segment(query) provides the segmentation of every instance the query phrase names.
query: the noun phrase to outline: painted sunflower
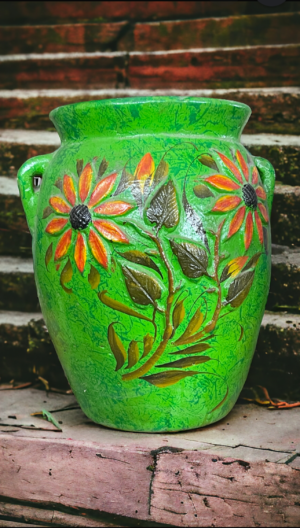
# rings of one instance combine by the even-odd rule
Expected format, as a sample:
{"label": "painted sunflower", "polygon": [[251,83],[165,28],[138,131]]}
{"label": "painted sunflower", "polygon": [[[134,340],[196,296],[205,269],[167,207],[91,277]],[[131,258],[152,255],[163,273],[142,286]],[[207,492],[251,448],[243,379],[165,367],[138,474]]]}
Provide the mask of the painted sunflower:
{"label": "painted sunflower", "polygon": [[265,202],[267,197],[261,182],[257,168],[254,166],[249,166],[240,152],[236,151],[236,158],[239,166],[224,155],[218,152],[220,158],[232,174],[233,178],[220,174],[216,174],[205,178],[205,181],[217,189],[222,191],[226,191],[231,193],[218,198],[211,212],[222,213],[236,211],[230,223],[228,233],[228,239],[243,228],[244,231],[244,244],[247,251],[253,239],[254,225],[255,223],[260,243],[263,244],[263,228],[262,221],[266,223],[269,221],[267,206]]}
{"label": "painted sunflower", "polygon": [[[109,216],[120,216],[132,209],[133,205],[123,201],[102,201],[111,193],[118,174],[115,172],[107,176],[97,183],[91,193],[93,172],[90,162],[84,168],[80,176],[78,184],[78,192],[76,192],[73,178],[65,174],[62,181],[62,191],[65,197],[55,196],[51,197],[49,201],[50,207],[59,215],[49,222],[45,231],[51,235],[60,236],[54,255],[54,261],[59,261],[68,253],[72,240],[73,233],[75,232],[76,239],[74,253],[74,259],[78,269],[82,273],[85,267],[87,255],[87,237],[89,247],[94,257],[100,265],[107,269],[108,263],[107,251],[99,234],[106,239],[114,242],[129,243],[127,236],[115,223],[108,219]],[[89,231],[79,232],[89,227]]]}

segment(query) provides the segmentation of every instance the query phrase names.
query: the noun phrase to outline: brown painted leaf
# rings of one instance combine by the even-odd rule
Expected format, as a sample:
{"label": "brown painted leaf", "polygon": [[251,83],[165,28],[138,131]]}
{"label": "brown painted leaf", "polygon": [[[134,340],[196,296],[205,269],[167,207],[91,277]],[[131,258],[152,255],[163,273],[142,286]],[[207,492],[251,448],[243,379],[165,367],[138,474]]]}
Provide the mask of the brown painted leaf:
{"label": "brown painted leaf", "polygon": [[167,177],[168,173],[169,167],[168,163],[163,160],[162,159],[158,165],[153,178],[152,186],[153,188],[155,187]]}
{"label": "brown painted leaf", "polygon": [[108,167],[109,163],[104,157],[101,162],[99,167],[98,174],[98,179],[99,179],[103,176],[106,171]]}
{"label": "brown painted leaf", "polygon": [[175,384],[184,378],[194,376],[200,373],[197,371],[183,371],[174,370],[170,371],[161,372],[157,374],[146,376],[140,378],[160,388],[164,388],[171,385]]}
{"label": "brown painted leaf", "polygon": [[172,317],[173,328],[174,332],[182,322],[184,320],[185,314],[184,301],[186,299],[184,299],[180,301],[175,305],[175,306]]}
{"label": "brown painted leaf", "polygon": [[246,271],[251,268],[256,267],[257,263],[258,263],[259,259],[262,254],[263,253],[259,252],[254,255],[253,255],[249,261],[246,266],[245,266],[243,271]]}
{"label": "brown painted leaf", "polygon": [[211,348],[209,344],[202,342],[182,350],[174,352],[173,352],[169,355],[185,355],[198,353],[203,352]]}
{"label": "brown painted leaf", "polygon": [[195,186],[193,190],[195,195],[199,198],[203,199],[206,198],[214,196],[211,190],[204,184],[199,184]]}
{"label": "brown painted leaf", "polygon": [[46,252],[45,258],[45,262],[47,270],[48,270],[48,265],[51,259],[52,259],[53,253],[53,244],[52,241],[48,248]]}
{"label": "brown painted leaf", "polygon": [[98,294],[100,301],[108,307],[131,316],[134,317],[151,322],[152,322],[152,320],[146,316],[137,312],[131,308],[118,301],[111,298],[107,295],[106,296],[107,290],[104,290]]}
{"label": "brown painted leaf", "polygon": [[150,334],[147,334],[144,338],[143,342],[144,344],[144,348],[143,353],[141,358],[143,358],[147,356],[153,347],[154,339]]}
{"label": "brown painted leaf", "polygon": [[45,219],[49,217],[54,211],[53,210],[50,206],[48,206],[44,209],[42,218]]}
{"label": "brown painted leaf", "polygon": [[195,313],[189,322],[187,327],[185,331],[179,339],[174,343],[175,345],[186,344],[185,342],[186,338],[188,338],[197,332],[200,328],[203,322],[204,317],[200,310],[200,308],[198,308],[195,312]]}
{"label": "brown painted leaf", "polygon": [[92,265],[91,264],[90,274],[89,272],[88,279],[89,283],[92,289],[96,289],[98,286],[100,282],[100,274],[96,268]]}
{"label": "brown painted leaf", "polygon": [[77,160],[76,167],[77,173],[79,177],[80,177],[80,176],[83,171],[83,159],[79,160]]}
{"label": "brown painted leaf", "polygon": [[55,183],[54,185],[62,192],[63,192],[63,179],[61,178],[59,178]]}
{"label": "brown painted leaf", "polygon": [[252,285],[254,279],[255,271],[249,271],[242,274],[233,281],[230,286],[226,300],[228,304],[235,308],[239,307],[243,302],[247,296],[249,292]]}
{"label": "brown painted leaf", "polygon": [[143,305],[147,305],[151,304],[155,307],[155,301],[161,297],[161,288],[158,282],[150,276],[145,273],[123,266],[122,269],[124,275],[127,288],[132,300],[138,304]]}
{"label": "brown painted leaf", "polygon": [[69,282],[72,278],[73,274],[73,271],[72,266],[70,260],[69,258],[65,266],[64,267],[60,277],[60,283],[66,293],[70,294],[74,293],[72,291],[72,289],[66,287],[65,284]]}
{"label": "brown painted leaf", "polygon": [[169,181],[168,183],[160,187],[152,199],[149,207],[147,213],[147,217],[151,223],[156,223],[158,228],[165,226],[166,228],[170,228],[176,226],[179,221],[179,211],[177,202],[176,191],[173,182]]}
{"label": "brown painted leaf", "polygon": [[182,242],[178,243],[173,238],[170,242],[172,250],[178,259],[180,265],[184,274],[190,278],[198,278],[204,275],[207,275],[208,258],[206,252],[201,248],[189,242]]}
{"label": "brown painted leaf", "polygon": [[210,154],[202,154],[198,159],[202,164],[212,169],[217,170],[218,170],[218,167],[216,163]]}
{"label": "brown painted leaf", "polygon": [[137,250],[130,250],[132,251],[128,251],[121,253],[118,252],[118,254],[127,260],[134,263],[145,266],[154,270],[162,276],[162,274],[160,270],[156,264],[149,256],[142,252]]}
{"label": "brown painted leaf", "polygon": [[128,364],[126,368],[127,369],[129,369],[133,367],[138,362],[139,358],[139,351],[138,342],[134,340],[132,340],[129,345],[128,352]]}
{"label": "brown painted leaf", "polygon": [[241,341],[242,338],[244,333],[244,329],[242,325],[240,325],[241,330],[239,339],[237,340],[240,341]]}
{"label": "brown painted leaf", "polygon": [[127,357],[126,351],[123,344],[121,340],[114,330],[114,326],[115,322],[114,322],[109,325],[108,330],[108,342],[116,360],[116,366],[115,371],[117,371],[121,368],[122,368],[124,364]]}
{"label": "brown painted leaf", "polygon": [[120,180],[117,188],[113,195],[114,196],[118,195],[119,194],[125,190],[132,184],[134,176],[128,172],[125,167],[124,167],[122,171],[121,179]]}
{"label": "brown painted leaf", "polygon": [[224,397],[223,398],[210,412],[211,413],[213,412],[222,406],[222,405],[226,399],[228,395],[229,391],[229,387],[227,386],[226,392]]}
{"label": "brown painted leaf", "polygon": [[200,241],[204,244],[207,250],[209,251],[208,241],[207,239],[206,232],[205,230],[201,219],[189,203],[187,199],[185,188],[184,188],[182,197],[182,201],[184,208],[187,220],[193,228],[199,237]]}
{"label": "brown painted leaf", "polygon": [[186,368],[195,365],[204,363],[213,359],[208,356],[193,356],[191,357],[187,357],[171,362],[159,365],[156,365],[156,368]]}

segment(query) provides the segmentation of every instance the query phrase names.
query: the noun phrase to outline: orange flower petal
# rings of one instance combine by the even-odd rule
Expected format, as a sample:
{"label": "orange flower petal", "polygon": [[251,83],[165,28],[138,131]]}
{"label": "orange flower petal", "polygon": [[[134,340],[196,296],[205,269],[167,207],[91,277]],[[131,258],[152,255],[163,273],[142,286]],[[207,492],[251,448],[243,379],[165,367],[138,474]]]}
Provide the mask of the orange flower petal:
{"label": "orange flower petal", "polygon": [[237,159],[240,165],[246,180],[249,181],[249,170],[246,162],[244,158],[240,152],[241,151],[237,151],[236,154]]}
{"label": "orange flower petal", "polygon": [[78,233],[75,248],[74,257],[78,270],[82,273],[84,270],[85,265],[86,261],[86,247],[83,235],[80,233]]}
{"label": "orange flower petal", "polygon": [[150,176],[152,176],[151,179],[151,183],[153,178],[155,170],[155,166],[154,161],[150,153],[146,153],[138,164],[137,166],[133,177],[141,182],[141,188],[142,192],[143,192],[146,179]]}
{"label": "orange flower petal", "polygon": [[83,203],[86,199],[90,191],[93,173],[92,172],[92,168],[90,163],[88,163],[84,168],[79,180],[79,194],[81,202]]}
{"label": "orange flower petal", "polygon": [[242,176],[238,168],[231,160],[221,153],[218,152],[219,155],[223,162],[229,169],[234,175],[238,180],[240,183],[244,183],[243,182]]}
{"label": "orange flower petal", "polygon": [[243,222],[246,210],[246,206],[242,206],[242,207],[238,209],[231,222],[229,227],[228,238],[229,238],[237,232],[240,228]]}
{"label": "orange flower petal", "polygon": [[107,253],[105,248],[99,236],[91,229],[89,235],[89,244],[93,255],[96,260],[106,269],[107,269],[108,264]]}
{"label": "orange flower petal", "polygon": [[251,243],[253,234],[253,221],[252,214],[250,211],[247,215],[246,219],[245,232],[244,241],[246,250],[248,250],[249,247]]}
{"label": "orange flower petal", "polygon": [[218,199],[213,209],[211,210],[214,212],[224,212],[229,211],[233,209],[239,205],[241,201],[242,201],[240,197],[236,196],[232,196],[228,195]]}
{"label": "orange flower petal", "polygon": [[258,197],[264,200],[265,200],[267,196],[266,195],[265,191],[264,190],[261,186],[260,186],[256,188],[256,193]]}
{"label": "orange flower petal", "polygon": [[56,196],[55,197],[51,197],[49,201],[50,204],[55,211],[59,213],[69,213],[71,210],[70,206],[61,198]]}
{"label": "orange flower petal", "polygon": [[130,243],[128,239],[121,229],[110,221],[102,220],[95,220],[93,223],[95,227],[103,236],[109,240],[116,242],[126,243]]}
{"label": "orange flower petal", "polygon": [[230,261],[227,266],[228,266],[228,271],[231,275],[232,278],[234,278],[242,269],[247,261],[249,257],[245,256],[241,257],[238,257]]}
{"label": "orange flower petal", "polygon": [[255,186],[258,183],[259,179],[259,174],[257,168],[254,166],[252,170],[252,182]]}
{"label": "orange flower petal", "polygon": [[60,259],[65,256],[68,250],[71,243],[72,233],[72,229],[68,229],[62,236],[57,245],[54,258],[55,261]]}
{"label": "orange flower petal", "polygon": [[100,214],[103,215],[120,215],[124,214],[128,211],[134,207],[130,204],[122,201],[115,201],[113,202],[107,202],[94,209],[94,213]]}
{"label": "orange flower petal", "polygon": [[215,187],[219,189],[228,190],[228,191],[235,190],[239,189],[241,187],[237,183],[233,181],[229,178],[223,175],[216,174],[205,179],[205,181],[209,183]]}
{"label": "orange flower petal", "polygon": [[268,212],[264,204],[260,203],[258,203],[258,206],[263,218],[266,221],[264,222],[268,222],[269,221],[269,217]]}
{"label": "orange flower petal", "polygon": [[45,231],[50,234],[52,234],[52,235],[60,232],[65,226],[68,222],[68,219],[66,218],[55,218],[51,220],[47,226]]}
{"label": "orange flower petal", "polygon": [[63,190],[66,198],[71,205],[74,206],[76,201],[76,194],[73,180],[70,176],[66,175],[65,174],[63,181]]}
{"label": "orange flower petal", "polygon": [[263,228],[262,223],[257,211],[254,212],[255,216],[256,224],[258,232],[259,238],[261,245],[263,242]]}
{"label": "orange flower petal", "polygon": [[96,205],[102,199],[108,195],[112,189],[114,184],[117,177],[117,173],[115,172],[101,180],[96,186],[92,194],[88,203],[88,205],[90,208]]}

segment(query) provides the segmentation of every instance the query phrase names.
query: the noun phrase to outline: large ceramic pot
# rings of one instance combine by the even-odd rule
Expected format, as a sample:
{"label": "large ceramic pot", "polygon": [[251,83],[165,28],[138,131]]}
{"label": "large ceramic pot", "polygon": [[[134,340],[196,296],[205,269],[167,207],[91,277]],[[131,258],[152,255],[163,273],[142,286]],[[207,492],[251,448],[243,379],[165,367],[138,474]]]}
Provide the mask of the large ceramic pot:
{"label": "large ceramic pot", "polygon": [[[270,274],[270,235],[269,220],[274,188],[274,171],[269,162],[252,156],[239,141],[241,132],[250,114],[250,107],[240,103],[206,98],[151,97],[79,103],[55,109],[50,115],[63,143],[53,154],[33,158],[22,166],[18,174],[19,188],[33,240],[34,270],[40,304],[48,329],[69,382],[84,412],[97,423],[122,430],[155,432],[184,430],[204,426],[221,419],[231,410],[238,397],[246,378],[254,351],[268,293]],[[34,189],[33,177],[42,174],[40,189]]]}

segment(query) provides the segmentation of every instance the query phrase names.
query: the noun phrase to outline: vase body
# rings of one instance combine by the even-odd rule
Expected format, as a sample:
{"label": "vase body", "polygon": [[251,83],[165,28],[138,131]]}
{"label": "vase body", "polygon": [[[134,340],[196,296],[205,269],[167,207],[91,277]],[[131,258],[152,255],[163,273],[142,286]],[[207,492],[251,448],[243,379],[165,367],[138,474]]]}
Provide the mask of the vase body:
{"label": "vase body", "polygon": [[[156,432],[185,430],[204,426],[222,418],[232,409],[244,384],[255,348],[269,288],[270,274],[270,233],[269,220],[274,188],[274,170],[267,161],[252,157],[238,140],[251,110],[244,104],[210,99],[163,97],[89,102],[57,108],[50,115],[62,139],[61,147],[51,155],[34,158],[23,165],[18,174],[20,192],[33,238],[34,271],[42,313],[67,378],[79,403],[86,415],[99,424],[123,430]],[[41,187],[34,192],[32,178],[37,173],[43,173]]]}

